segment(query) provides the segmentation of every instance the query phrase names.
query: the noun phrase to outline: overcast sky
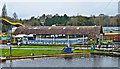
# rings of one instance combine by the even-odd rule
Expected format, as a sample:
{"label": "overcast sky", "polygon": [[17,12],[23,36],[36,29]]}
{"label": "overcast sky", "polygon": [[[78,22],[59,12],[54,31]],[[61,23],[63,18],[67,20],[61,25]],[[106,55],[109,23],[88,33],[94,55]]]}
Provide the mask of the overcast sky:
{"label": "overcast sky", "polygon": [[[16,12],[19,18],[30,18],[32,16],[41,16],[43,14],[47,14],[45,15],[50,14],[55,15],[57,12],[59,15],[63,15],[66,14],[70,16],[77,15],[77,14],[82,15],[88,16],[93,15],[97,15],[102,14],[111,15],[115,16],[114,15],[118,14],[118,1],[120,0],[1,0],[0,5],[0,9],[2,9],[4,3],[5,5],[6,3],[7,9],[7,11],[8,15],[12,17],[12,15],[15,11]],[[1,10],[0,12],[1,14]]]}

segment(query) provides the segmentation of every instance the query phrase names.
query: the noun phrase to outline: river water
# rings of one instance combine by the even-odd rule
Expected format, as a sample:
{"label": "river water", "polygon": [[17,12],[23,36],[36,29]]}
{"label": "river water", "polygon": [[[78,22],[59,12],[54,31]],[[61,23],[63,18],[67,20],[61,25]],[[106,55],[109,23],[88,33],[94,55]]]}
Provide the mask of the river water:
{"label": "river water", "polygon": [[118,67],[118,62],[119,58],[117,57],[102,56],[90,55],[92,56],[81,56],[67,57],[50,57],[40,58],[28,59],[24,59],[10,60],[5,61],[7,62],[2,62],[1,65],[3,67]]}

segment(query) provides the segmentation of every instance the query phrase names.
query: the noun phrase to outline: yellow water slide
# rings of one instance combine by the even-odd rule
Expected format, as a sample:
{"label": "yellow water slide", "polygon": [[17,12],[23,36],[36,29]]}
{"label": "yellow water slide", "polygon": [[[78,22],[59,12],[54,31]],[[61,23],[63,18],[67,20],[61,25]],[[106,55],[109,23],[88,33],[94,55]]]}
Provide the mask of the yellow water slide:
{"label": "yellow water slide", "polygon": [[12,22],[4,18],[1,18],[3,22],[4,23],[9,24],[15,26],[23,26],[23,27],[25,26],[21,23],[17,22]]}

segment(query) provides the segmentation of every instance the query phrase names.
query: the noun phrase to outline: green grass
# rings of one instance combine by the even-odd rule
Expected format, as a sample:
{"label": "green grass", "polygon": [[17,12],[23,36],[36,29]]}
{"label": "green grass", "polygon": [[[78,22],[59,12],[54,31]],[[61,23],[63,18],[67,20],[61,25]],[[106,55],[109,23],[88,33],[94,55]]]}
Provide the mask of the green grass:
{"label": "green grass", "polygon": [[2,50],[0,48],[0,57],[2,54]]}
{"label": "green grass", "polygon": [[[60,50],[31,50],[33,49],[29,50],[15,49],[13,49],[12,52],[12,56],[30,56],[32,52],[33,53],[35,54],[33,55],[42,55],[55,54],[61,54],[62,51]],[[17,46],[19,47],[16,46],[12,48],[62,48],[65,46]],[[86,53],[93,52],[97,52],[97,50],[73,50],[73,53]],[[0,56],[10,56],[10,50],[8,49],[0,49],[1,52],[0,53],[2,52],[2,54],[0,54]]]}
{"label": "green grass", "polygon": [[92,52],[97,52],[97,50],[73,50],[74,53],[82,53],[85,52],[83,53]]}
{"label": "green grass", "polygon": [[15,46],[12,48],[63,48],[65,46]]}
{"label": "green grass", "polygon": [[[43,55],[56,54],[61,54],[61,50],[14,50],[16,49],[12,50],[12,56],[30,56],[32,52],[33,53],[35,54],[33,55]],[[83,53],[92,52],[96,52],[98,50],[73,50],[73,53]],[[2,49],[2,56],[9,56],[10,54],[10,50],[8,49]]]}
{"label": "green grass", "polygon": [[[30,56],[32,52],[33,53],[35,54],[33,55],[42,55],[55,54],[60,54],[62,52],[59,50],[12,50],[12,56]],[[9,56],[10,54],[10,53],[9,49],[2,49],[2,56]]]}
{"label": "green grass", "polygon": [[[12,52],[12,56],[30,56],[32,52],[33,53],[36,55],[41,55],[54,54],[60,54],[61,52],[61,50],[18,50],[20,49],[17,50],[13,49]],[[54,48],[52,49],[57,48],[63,49],[64,46],[13,46],[13,48]],[[0,56],[9,56],[10,54],[10,53],[9,49],[2,49],[2,54],[0,54]],[[1,50],[1,49],[0,48],[0,50]]]}

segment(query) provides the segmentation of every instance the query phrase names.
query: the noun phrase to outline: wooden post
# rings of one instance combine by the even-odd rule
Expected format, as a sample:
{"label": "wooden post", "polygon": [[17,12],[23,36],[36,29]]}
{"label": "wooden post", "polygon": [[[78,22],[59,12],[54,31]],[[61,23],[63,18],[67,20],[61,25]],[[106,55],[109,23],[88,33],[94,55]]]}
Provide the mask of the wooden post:
{"label": "wooden post", "polygon": [[10,45],[10,56],[12,56],[12,47]]}

